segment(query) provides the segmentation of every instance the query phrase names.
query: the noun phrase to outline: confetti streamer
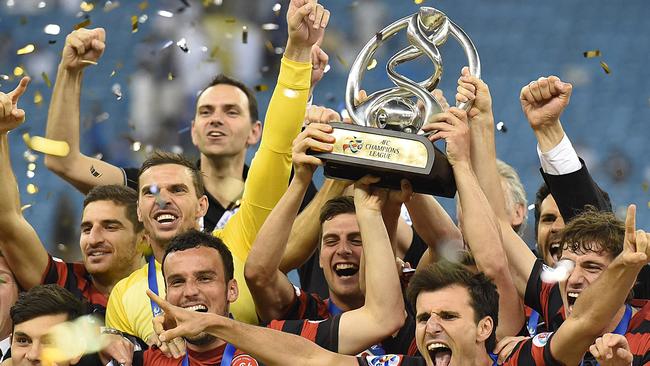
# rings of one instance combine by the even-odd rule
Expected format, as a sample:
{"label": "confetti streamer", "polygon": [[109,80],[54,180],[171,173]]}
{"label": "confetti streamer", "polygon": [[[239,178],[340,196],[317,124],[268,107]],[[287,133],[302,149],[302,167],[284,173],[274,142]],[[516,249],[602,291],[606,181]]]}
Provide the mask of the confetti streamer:
{"label": "confetti streamer", "polygon": [[147,9],[149,5],[148,2],[149,1],[144,1],[142,2],[138,5],[140,10],[143,11]]}
{"label": "confetti streamer", "polygon": [[27,45],[18,50],[17,50],[16,54],[19,55],[23,55],[31,53],[35,51],[35,46],[32,44],[27,44]]}
{"label": "confetti streamer", "polygon": [[75,30],[76,30],[87,27],[90,25],[91,25],[91,21],[89,18],[77,24],[72,28]]}
{"label": "confetti streamer", "polygon": [[185,38],[182,38],[176,43],[183,52],[188,53],[189,51],[189,47],[188,49],[187,43]]}
{"label": "confetti streamer", "polygon": [[132,31],[132,33],[136,33],[138,30],[138,17],[134,15],[134,16],[131,17]]}
{"label": "confetti streamer", "polygon": [[111,89],[113,94],[116,96],[117,100],[121,100],[122,98],[122,96],[121,87],[119,83],[114,83]]}
{"label": "confetti streamer", "polygon": [[36,105],[40,105],[42,103],[43,99],[43,97],[41,93],[37,90],[34,94],[34,98],[33,101]]}
{"label": "confetti streamer", "polygon": [[609,68],[608,64],[603,61],[600,61],[600,65],[603,70],[604,70],[606,74],[610,74],[611,72],[610,68]]}
{"label": "confetti streamer", "polygon": [[48,88],[51,88],[51,82],[46,72],[42,72],[42,74],[41,75]]}
{"label": "confetti streamer", "polygon": [[38,186],[35,185],[31,183],[30,183],[26,186],[26,190],[28,194],[33,195],[37,193],[38,193]]}
{"label": "confetti streamer", "polygon": [[94,8],[94,3],[90,2],[82,1],[80,4],[80,9],[85,12],[89,12],[93,10]]}
{"label": "confetti streamer", "polygon": [[70,150],[68,143],[64,141],[53,140],[38,136],[30,136],[27,132],[22,135],[24,143],[32,150],[37,151],[45,154],[57,156],[64,157],[68,155]]}
{"label": "confetti streamer", "polygon": [[159,10],[158,13],[159,16],[167,18],[172,18],[174,14],[172,12],[164,10]]}
{"label": "confetti streamer", "polygon": [[242,43],[247,44],[248,42],[248,31],[247,26],[243,26],[242,29]]}
{"label": "confetti streamer", "polygon": [[556,263],[554,267],[551,267],[544,265],[540,276],[542,281],[548,283],[552,283],[565,281],[569,276],[575,267],[575,263],[573,261],[566,259],[561,259]]}
{"label": "confetti streamer", "polygon": [[84,64],[97,65],[98,63],[96,61],[88,60],[80,60],[80,63]]}
{"label": "confetti streamer", "polygon": [[586,58],[591,58],[600,57],[601,55],[601,51],[597,49],[595,50],[590,50],[583,52],[583,56]]}
{"label": "confetti streamer", "polygon": [[508,130],[504,122],[501,121],[497,123],[496,128],[499,131],[503,133],[507,133],[507,129]]}

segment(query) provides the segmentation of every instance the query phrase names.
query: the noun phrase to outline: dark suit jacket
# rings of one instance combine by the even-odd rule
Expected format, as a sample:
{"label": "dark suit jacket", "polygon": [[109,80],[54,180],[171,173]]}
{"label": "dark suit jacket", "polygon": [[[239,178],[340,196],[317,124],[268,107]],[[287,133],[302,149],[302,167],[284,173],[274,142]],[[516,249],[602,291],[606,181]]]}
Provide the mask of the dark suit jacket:
{"label": "dark suit jacket", "polygon": [[[540,169],[541,174],[558,206],[560,212],[565,222],[569,221],[583,210],[586,205],[591,205],[599,210],[612,212],[612,206],[608,196],[596,183],[592,178],[583,160],[580,159],[582,166],[580,170],[566,175],[553,175],[547,174]],[[634,298],[639,299],[650,299],[650,268],[647,264],[638,275],[638,282],[634,289]]]}

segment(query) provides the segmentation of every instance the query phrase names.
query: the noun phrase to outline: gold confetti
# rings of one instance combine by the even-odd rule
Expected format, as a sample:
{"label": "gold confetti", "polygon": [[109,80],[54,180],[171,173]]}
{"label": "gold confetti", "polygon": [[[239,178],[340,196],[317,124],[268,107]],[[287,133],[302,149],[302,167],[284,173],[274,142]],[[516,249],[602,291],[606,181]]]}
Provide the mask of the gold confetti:
{"label": "gold confetti", "polygon": [[601,55],[601,54],[600,50],[596,49],[597,50],[590,50],[583,52],[583,56],[586,58],[591,58],[600,57]]}
{"label": "gold confetti", "polygon": [[170,72],[169,71],[167,78],[169,81],[173,80],[174,77],[172,73]]}
{"label": "gold confetti", "polygon": [[90,2],[82,1],[80,4],[80,6],[81,10],[85,12],[89,12],[93,10],[94,8],[94,3]]}
{"label": "gold confetti", "polygon": [[35,46],[32,44],[27,44],[27,45],[17,51],[17,55],[22,55],[31,53],[35,51]]}
{"label": "gold confetti", "polygon": [[116,70],[112,70],[111,75],[110,73],[110,77],[112,77],[116,74]]}
{"label": "gold confetti", "polygon": [[31,205],[33,204],[26,204],[21,207],[21,212],[23,212],[27,209],[33,206]]}
{"label": "gold confetti", "polygon": [[138,30],[138,17],[134,15],[134,16],[131,17],[132,31],[132,33],[136,33]]}
{"label": "gold confetti", "polygon": [[67,142],[49,139],[43,137],[37,136],[30,137],[29,133],[24,133],[22,136],[25,143],[30,149],[46,154],[51,155],[57,156],[64,157],[68,155],[70,150],[69,146]]}
{"label": "gold confetti", "polygon": [[650,186],[650,184],[646,182],[645,182],[643,183],[642,184],[642,189],[645,193],[646,192],[649,190]]}
{"label": "gold confetti", "polygon": [[29,163],[28,166],[28,170],[33,171],[36,169],[36,164],[34,163]]}
{"label": "gold confetti", "polygon": [[371,70],[375,68],[377,64],[377,60],[373,58],[371,62],[367,67],[367,70]]}
{"label": "gold confetti", "polygon": [[421,4],[425,1],[423,0],[414,0],[414,3],[417,5]]}
{"label": "gold confetti", "polygon": [[18,67],[15,67],[13,72],[14,76],[22,76],[24,73],[24,69],[20,66],[16,66]]}
{"label": "gold confetti", "polygon": [[263,92],[268,90],[268,85],[264,84],[260,84],[255,86],[255,90],[258,92]]}
{"label": "gold confetti", "polygon": [[339,54],[337,52],[336,56],[337,60],[344,66],[347,67],[348,65],[347,61]]}
{"label": "gold confetti", "polygon": [[218,46],[214,46],[210,52],[210,56],[209,54],[210,59],[216,59],[217,56],[219,52],[220,48]]}
{"label": "gold confetti", "polygon": [[27,193],[31,195],[36,194],[38,191],[38,187],[35,185],[31,183],[29,183],[26,187]]}
{"label": "gold confetti", "polygon": [[600,65],[605,72],[606,74],[610,74],[611,72],[610,68],[609,68],[608,64],[603,61],[600,61]]}
{"label": "gold confetti", "polygon": [[87,27],[91,24],[91,20],[89,18],[77,24],[72,28],[75,30],[76,30]]}
{"label": "gold confetti", "polygon": [[146,10],[148,7],[149,6],[148,1],[144,1],[139,4],[139,9],[142,11]]}
{"label": "gold confetti", "polygon": [[265,46],[268,52],[270,53],[274,53],[274,50],[275,48],[270,40],[266,40],[268,41],[265,41]]}
{"label": "gold confetti", "polygon": [[247,44],[248,42],[248,33],[247,26],[243,26],[242,29],[242,43]]}
{"label": "gold confetti", "polygon": [[272,9],[276,16],[279,16],[282,6],[280,3],[275,3],[272,8]]}
{"label": "gold confetti", "polygon": [[35,104],[40,105],[42,103],[43,99],[43,97],[41,93],[37,90],[34,94],[34,100],[33,100]]}
{"label": "gold confetti", "polygon": [[48,88],[51,88],[51,82],[46,72],[42,72],[42,74],[41,75]]}
{"label": "gold confetti", "polygon": [[80,63],[84,64],[97,65],[98,63],[96,61],[88,60],[80,60]]}
{"label": "gold confetti", "polygon": [[229,17],[225,19],[226,24],[227,23],[231,23],[230,24],[236,23],[236,18],[232,17]]}

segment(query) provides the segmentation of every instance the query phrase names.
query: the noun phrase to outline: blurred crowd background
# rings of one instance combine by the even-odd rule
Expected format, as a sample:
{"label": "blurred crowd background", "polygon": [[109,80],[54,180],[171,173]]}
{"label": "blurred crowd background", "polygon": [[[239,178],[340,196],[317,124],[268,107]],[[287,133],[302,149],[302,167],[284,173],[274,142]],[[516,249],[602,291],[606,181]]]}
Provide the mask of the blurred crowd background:
{"label": "blurred crowd background", "polygon": [[[147,153],[158,147],[197,157],[189,132],[197,92],[219,71],[234,76],[256,89],[263,117],[274,85],[286,35],[285,11],[288,1],[257,0],[0,0],[0,90],[7,92],[13,89],[22,75],[31,75],[32,83],[18,105],[27,111],[27,120],[21,129],[10,134],[12,162],[19,184],[24,214],[54,255],[75,260],[78,250],[78,234],[82,195],[45,168],[41,154],[28,151],[21,134],[44,136],[48,108],[59,58],[67,34],[84,21],[87,28],[104,27],[107,33],[106,50],[98,65],[86,69],[82,94],[81,129],[82,151],[121,166],[138,166]],[[343,96],[349,68],[362,46],[386,25],[425,6],[437,7],[468,33],[479,51],[483,78],[491,88],[495,117],[501,129],[497,132],[497,156],[517,169],[525,186],[529,203],[533,204],[535,193],[541,181],[534,137],[519,106],[520,87],[541,76],[556,75],[574,85],[570,106],[562,117],[564,128],[599,184],[609,193],[620,217],[628,203],[638,204],[638,226],[650,230],[650,148],[648,127],[650,110],[650,3],[646,0],[606,1],[602,0],[540,1],[492,0],[488,1],[430,0],[321,0],[332,13],[323,48],[330,56],[330,69],[315,91],[314,103],[343,111]],[[389,85],[385,70],[386,59],[407,44],[403,33],[387,43],[376,55],[377,65],[367,72],[361,85],[370,92]],[[441,87],[452,99],[459,71],[466,61],[458,45],[451,37],[442,48],[444,71]],[[400,66],[399,72],[416,81],[430,75],[430,64],[423,60]],[[456,208],[452,200],[441,200],[452,216]],[[529,224],[526,241],[534,246],[533,224]],[[586,51],[599,51],[599,57],[585,57]]]}

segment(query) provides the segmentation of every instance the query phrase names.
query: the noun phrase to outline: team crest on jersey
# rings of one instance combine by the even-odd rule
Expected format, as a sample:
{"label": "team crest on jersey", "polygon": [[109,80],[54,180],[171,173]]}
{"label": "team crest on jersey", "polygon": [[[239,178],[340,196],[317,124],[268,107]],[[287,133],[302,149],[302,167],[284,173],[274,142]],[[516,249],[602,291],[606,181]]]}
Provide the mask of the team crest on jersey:
{"label": "team crest on jersey", "polygon": [[396,366],[400,364],[401,360],[401,356],[389,354],[390,355],[374,356],[366,356],[366,360],[369,366]]}
{"label": "team crest on jersey", "polygon": [[249,355],[245,354],[241,354],[235,357],[234,357],[232,361],[231,362],[231,366],[259,366],[259,364],[256,359],[255,359]]}
{"label": "team crest on jersey", "polygon": [[553,333],[551,332],[546,332],[538,334],[533,338],[533,345],[541,348],[545,346]]}

